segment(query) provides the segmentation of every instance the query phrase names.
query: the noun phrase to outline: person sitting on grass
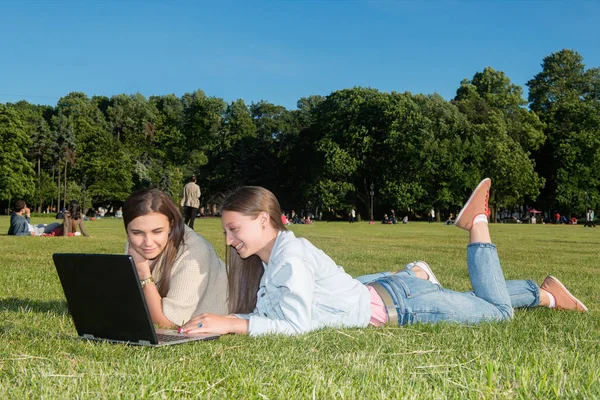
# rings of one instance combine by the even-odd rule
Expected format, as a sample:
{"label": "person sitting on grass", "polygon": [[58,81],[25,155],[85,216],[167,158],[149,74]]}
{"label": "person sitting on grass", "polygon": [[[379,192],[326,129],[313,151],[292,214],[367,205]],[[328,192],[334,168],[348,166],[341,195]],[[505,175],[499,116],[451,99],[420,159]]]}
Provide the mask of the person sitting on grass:
{"label": "person sitting on grass", "polygon": [[[418,322],[433,323],[444,321],[462,323],[474,323],[493,320],[508,320],[514,315],[510,294],[502,272],[496,248],[491,242],[488,226],[488,197],[491,180],[485,179],[477,187],[455,220],[455,225],[469,232],[469,244],[467,248],[468,272],[474,289],[472,293],[460,293],[445,289],[431,280],[434,276],[421,268],[381,277],[365,285],[350,276],[329,257],[305,239],[297,238],[281,224],[279,203],[271,192],[261,187],[241,187],[227,196],[222,206],[222,224],[229,250],[229,306],[236,313],[225,317],[207,313],[192,318],[182,329],[189,333],[235,333],[255,335],[272,334],[299,334],[325,327],[361,327],[389,324],[401,326]],[[550,278],[555,305],[566,299],[586,308],[555,280]]]}
{"label": "person sitting on grass", "polygon": [[63,223],[52,231],[52,235],[57,236],[89,236],[87,232],[83,223],[83,218],[78,201],[72,200],[69,204],[69,209],[63,212]]}
{"label": "person sitting on grass", "polygon": [[41,236],[45,234],[49,234],[61,224],[58,223],[32,225],[30,222],[31,218],[31,212],[24,200],[17,200],[11,216],[9,229],[7,234],[17,236]]}
{"label": "person sitting on grass", "polygon": [[179,209],[170,197],[163,192],[155,189],[146,189],[131,194],[123,206],[123,220],[128,240],[124,251],[133,257],[153,323],[168,328],[181,325],[195,315],[206,312],[223,315],[227,314],[227,277],[226,266],[218,257],[213,247],[201,236],[192,229],[185,225]]}

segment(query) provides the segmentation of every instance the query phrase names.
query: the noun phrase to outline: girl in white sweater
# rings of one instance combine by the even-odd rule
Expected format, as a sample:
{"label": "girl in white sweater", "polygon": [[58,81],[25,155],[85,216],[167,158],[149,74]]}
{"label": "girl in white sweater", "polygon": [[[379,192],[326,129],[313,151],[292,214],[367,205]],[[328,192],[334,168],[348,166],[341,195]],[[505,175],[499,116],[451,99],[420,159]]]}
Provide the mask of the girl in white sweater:
{"label": "girl in white sweater", "polygon": [[123,218],[128,240],[125,252],[133,257],[153,323],[163,327],[180,326],[194,315],[204,313],[227,314],[227,277],[225,265],[218,257],[213,247],[204,238],[188,227],[184,225],[180,211],[171,198],[163,192],[155,189],[145,189],[132,194],[126,201],[123,207]]}

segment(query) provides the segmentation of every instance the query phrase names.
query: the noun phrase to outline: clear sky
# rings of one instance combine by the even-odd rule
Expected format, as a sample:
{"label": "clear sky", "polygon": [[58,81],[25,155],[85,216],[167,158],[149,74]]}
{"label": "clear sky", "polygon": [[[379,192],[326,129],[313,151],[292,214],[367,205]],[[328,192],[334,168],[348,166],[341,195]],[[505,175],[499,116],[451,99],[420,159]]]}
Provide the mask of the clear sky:
{"label": "clear sky", "polygon": [[438,93],[448,100],[453,98],[460,82],[488,66],[505,72],[512,82],[522,86],[540,71],[543,58],[564,48],[573,49],[581,54],[587,67],[600,67],[600,1],[399,1],[151,1],[50,1],[0,0],[0,103],[13,102],[23,99],[33,103],[55,105],[60,97],[76,90],[90,96],[140,93],[144,96],[174,94],[178,96],[201,89],[208,95],[222,98],[228,102],[241,98],[248,104],[263,100],[294,109],[299,98],[315,94],[327,95],[333,91],[356,86],[368,86],[387,92]]}

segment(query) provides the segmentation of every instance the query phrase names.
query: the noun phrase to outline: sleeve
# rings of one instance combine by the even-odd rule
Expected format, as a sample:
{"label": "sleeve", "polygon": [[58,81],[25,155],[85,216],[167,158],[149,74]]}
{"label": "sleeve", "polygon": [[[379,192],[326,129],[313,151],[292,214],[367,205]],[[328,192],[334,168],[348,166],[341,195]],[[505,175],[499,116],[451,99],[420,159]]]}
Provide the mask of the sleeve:
{"label": "sleeve", "polygon": [[201,294],[207,291],[209,262],[208,252],[204,245],[199,248],[195,248],[193,252],[186,250],[176,260],[173,266],[169,290],[166,297],[162,298],[162,306],[164,315],[173,323],[179,325],[183,321],[187,322],[193,315],[197,307],[200,300]]}
{"label": "sleeve", "polygon": [[[316,284],[314,271],[306,262],[299,259],[288,259],[277,268],[264,293],[258,294],[268,296],[272,300],[269,305],[278,317],[277,319],[255,313],[249,315],[249,334],[253,336],[274,333],[292,335],[306,332],[310,330],[312,317],[312,307]],[[243,315],[239,317],[246,319]]]}
{"label": "sleeve", "polygon": [[[30,219],[26,217],[22,217],[25,219],[21,219],[18,223],[14,225],[12,235],[17,236],[30,236],[31,234],[29,230],[29,223]],[[11,231],[9,228],[9,235]]]}

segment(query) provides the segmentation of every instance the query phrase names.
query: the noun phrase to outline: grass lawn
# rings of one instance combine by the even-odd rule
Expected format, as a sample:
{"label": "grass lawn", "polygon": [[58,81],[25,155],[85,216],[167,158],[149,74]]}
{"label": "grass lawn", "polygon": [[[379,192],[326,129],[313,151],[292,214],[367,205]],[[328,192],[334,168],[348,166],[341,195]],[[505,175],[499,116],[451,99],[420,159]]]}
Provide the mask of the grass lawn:
{"label": "grass lawn", "polygon": [[[447,324],[357,329],[327,329],[296,337],[267,337],[225,336],[216,341],[191,343],[160,348],[150,348],[90,342],[78,339],[50,256],[55,252],[122,253],[126,237],[121,220],[107,219],[86,223],[90,238],[7,237],[9,217],[0,218],[0,353],[0,398],[255,398],[259,399],[324,398],[354,399],[421,398],[477,399],[482,398],[600,398],[600,229],[549,225],[491,225],[491,230],[507,279],[531,278],[540,283],[548,272],[556,276],[589,307],[589,314],[558,312],[543,308],[517,311],[514,320],[504,323],[487,323],[476,326]],[[470,290],[466,266],[466,232],[440,224],[414,223],[407,225],[370,225],[364,223],[317,223],[311,226],[294,226],[290,228],[324,250],[353,276],[401,267],[412,260],[427,260],[444,286],[458,290]],[[221,257],[225,251],[219,219],[198,219],[195,227],[214,245]],[[34,223],[53,222],[37,218]]]}

